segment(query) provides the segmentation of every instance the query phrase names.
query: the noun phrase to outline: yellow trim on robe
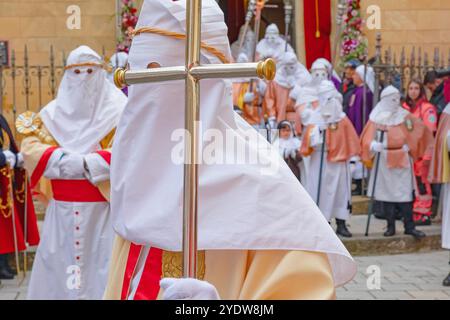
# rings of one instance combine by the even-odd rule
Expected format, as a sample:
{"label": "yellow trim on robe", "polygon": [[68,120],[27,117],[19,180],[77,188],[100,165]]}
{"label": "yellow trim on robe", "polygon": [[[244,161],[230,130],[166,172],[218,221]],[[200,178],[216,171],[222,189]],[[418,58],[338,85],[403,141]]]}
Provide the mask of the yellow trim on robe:
{"label": "yellow trim on robe", "polygon": [[[237,250],[210,250],[205,252],[205,280],[213,284],[217,289],[222,299],[238,300],[321,300],[336,299],[332,271],[327,255],[323,253],[302,251],[266,250],[257,251]],[[110,300],[120,300],[123,280],[130,246],[130,242],[117,236],[115,240],[110,266],[108,284],[103,298]],[[158,295],[160,299],[162,291]]]}
{"label": "yellow trim on robe", "polygon": [[[110,133],[105,136],[105,138],[104,138],[100,141],[100,145],[102,149],[107,149],[111,149],[112,147],[113,142],[116,131],[115,127]],[[109,151],[111,150],[107,150]]]}

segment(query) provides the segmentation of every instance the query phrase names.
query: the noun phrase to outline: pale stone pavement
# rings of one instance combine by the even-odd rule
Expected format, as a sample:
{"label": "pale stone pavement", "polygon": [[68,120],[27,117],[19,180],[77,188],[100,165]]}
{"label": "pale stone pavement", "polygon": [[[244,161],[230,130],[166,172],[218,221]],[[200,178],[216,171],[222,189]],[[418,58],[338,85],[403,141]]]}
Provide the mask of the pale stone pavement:
{"label": "pale stone pavement", "polygon": [[[344,287],[337,290],[337,299],[364,300],[387,299],[391,300],[396,299],[429,299],[450,300],[450,287],[442,287],[442,281],[450,271],[449,258],[449,252],[445,251],[435,251],[437,252],[385,256],[357,257],[355,259],[358,265],[358,272],[354,280]],[[25,299],[29,275],[19,287],[17,280],[3,280],[0,289],[0,300],[18,300]],[[380,290],[369,290],[367,286],[367,280],[369,276],[366,272],[369,266],[375,266],[379,267],[380,273]],[[370,284],[374,284],[373,280]]]}
{"label": "pale stone pavement", "polygon": [[[447,276],[450,271],[450,267],[449,263],[450,255],[448,251],[435,251],[437,252],[394,255],[386,256],[356,257],[355,259],[358,265],[358,272],[356,276],[352,281],[342,288],[338,288],[337,295],[338,299],[363,300],[408,300],[415,299],[450,300],[450,287],[446,287],[442,286],[443,279]],[[379,267],[380,275],[380,288],[372,290],[368,289],[367,282],[369,277],[374,274],[373,269],[367,269],[371,266]],[[369,284],[373,286],[374,282],[369,278]]]}

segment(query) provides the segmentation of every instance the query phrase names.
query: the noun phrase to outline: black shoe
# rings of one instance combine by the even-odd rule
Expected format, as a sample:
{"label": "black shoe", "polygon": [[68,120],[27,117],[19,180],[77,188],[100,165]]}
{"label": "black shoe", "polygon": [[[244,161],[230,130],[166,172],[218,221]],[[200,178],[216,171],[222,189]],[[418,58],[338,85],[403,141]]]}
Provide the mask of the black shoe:
{"label": "black shoe", "polygon": [[3,264],[2,268],[3,267],[10,273],[14,275],[17,275],[17,271],[15,269],[11,268],[9,263],[8,260],[8,255],[5,255],[3,258]]}
{"label": "black shoe", "polygon": [[449,275],[445,278],[443,282],[443,286],[450,287],[450,272]]}
{"label": "black shoe", "polygon": [[14,279],[14,275],[12,273],[8,272],[9,271],[5,268],[1,268],[0,271],[0,279],[7,280],[9,280]]}
{"label": "black shoe", "polygon": [[17,275],[17,271],[9,266],[9,264],[7,264],[6,267],[7,271],[12,274],[15,275]]}
{"label": "black shoe", "polygon": [[351,232],[348,229],[346,225],[346,221],[344,220],[336,219],[337,227],[336,233],[341,236],[348,238],[351,238],[352,236]]}
{"label": "black shoe", "polygon": [[388,220],[387,230],[384,234],[384,237],[391,237],[395,235],[396,233],[396,229],[395,220],[391,221]]}
{"label": "black shoe", "polygon": [[426,237],[426,234],[424,232],[414,229],[406,231],[405,232],[406,235],[410,235],[414,237],[416,239],[421,239]]}

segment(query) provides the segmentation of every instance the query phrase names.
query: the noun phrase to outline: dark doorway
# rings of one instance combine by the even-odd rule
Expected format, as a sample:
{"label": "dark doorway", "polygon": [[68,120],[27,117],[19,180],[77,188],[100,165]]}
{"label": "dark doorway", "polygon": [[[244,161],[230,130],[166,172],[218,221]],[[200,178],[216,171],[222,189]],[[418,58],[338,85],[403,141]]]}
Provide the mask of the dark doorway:
{"label": "dark doorway", "polygon": [[[228,35],[231,43],[238,39],[240,27],[245,23],[246,7],[247,0],[218,0],[219,4],[225,14],[225,18],[229,31]],[[284,15],[284,7],[283,0],[272,0],[268,1],[267,8],[264,9],[262,16],[262,23],[259,38],[263,38],[267,25],[273,23],[277,24],[282,34],[285,32]],[[292,20],[294,26],[294,17]]]}

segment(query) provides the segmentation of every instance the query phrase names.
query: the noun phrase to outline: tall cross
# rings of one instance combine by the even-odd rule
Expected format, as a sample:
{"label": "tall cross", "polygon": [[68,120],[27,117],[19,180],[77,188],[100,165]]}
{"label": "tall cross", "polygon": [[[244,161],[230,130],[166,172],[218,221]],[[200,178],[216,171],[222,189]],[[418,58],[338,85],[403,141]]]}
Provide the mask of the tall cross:
{"label": "tall cross", "polygon": [[199,134],[197,125],[200,118],[200,79],[218,79],[252,77],[257,77],[268,80],[273,80],[276,72],[276,63],[271,59],[257,63],[229,64],[218,64],[200,65],[201,39],[201,24],[202,0],[186,0],[187,4],[186,21],[186,58],[184,66],[166,67],[136,71],[117,69],[114,76],[116,85],[121,88],[127,85],[178,80],[185,80],[185,128],[189,134],[189,138],[185,142],[185,149],[183,215],[183,277],[196,278],[197,262],[197,223],[198,201],[198,163],[197,158],[199,146],[198,139]]}

